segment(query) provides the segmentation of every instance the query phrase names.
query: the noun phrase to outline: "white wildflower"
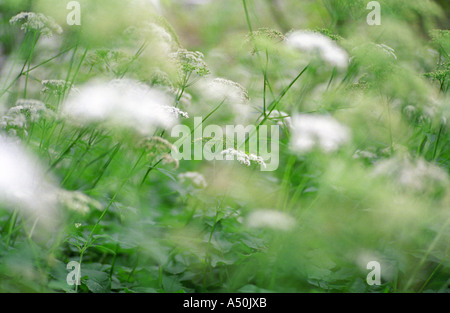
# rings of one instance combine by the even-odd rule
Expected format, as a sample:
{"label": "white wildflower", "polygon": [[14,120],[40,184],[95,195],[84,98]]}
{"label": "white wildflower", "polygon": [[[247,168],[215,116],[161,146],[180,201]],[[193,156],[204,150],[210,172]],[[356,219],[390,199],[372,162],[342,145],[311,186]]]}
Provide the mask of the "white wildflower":
{"label": "white wildflower", "polygon": [[241,104],[249,104],[249,98],[248,91],[240,84],[230,80],[222,78],[211,78],[200,81],[197,85],[198,89],[202,91],[203,95],[209,100],[224,101],[224,100],[232,103]]}
{"label": "white wildflower", "polygon": [[369,151],[363,150],[358,150],[360,149],[356,150],[354,154],[353,153],[353,158],[356,159],[364,158],[369,159],[374,159],[378,156],[374,153]]}
{"label": "white wildflower", "polygon": [[194,72],[200,76],[207,76],[210,72],[206,63],[204,60],[204,56],[201,52],[197,51],[189,51],[180,47],[176,52],[169,54],[169,57],[176,61],[178,63],[181,76],[184,74],[189,75]]}
{"label": "white wildflower", "polygon": [[403,110],[403,111],[408,118],[412,118],[417,111],[416,107],[415,107],[412,105],[407,105]]}
{"label": "white wildflower", "polygon": [[149,138],[144,138],[139,144],[139,146],[147,150],[148,152],[147,156],[151,158],[161,159],[164,164],[168,164],[173,163],[175,168],[178,168],[179,164],[179,160],[172,157],[172,153],[170,152],[178,153],[178,148],[165,139],[158,136],[154,136]]}
{"label": "white wildflower", "polygon": [[249,103],[249,97],[248,92],[243,86],[236,82],[227,79],[221,78],[213,78],[209,83],[209,92],[212,92],[211,96],[221,98],[227,98],[231,101],[236,103],[245,104]]}
{"label": "white wildflower", "polygon": [[42,93],[47,93],[55,95],[60,95],[64,93],[66,89],[70,86],[69,82],[67,82],[64,80],[44,80],[41,82],[43,87],[41,90]]}
{"label": "white wildflower", "polygon": [[173,40],[171,35],[168,33],[166,29],[161,26],[154,23],[147,23],[148,27],[151,29],[155,36],[169,43],[172,43]]}
{"label": "white wildflower", "polygon": [[328,116],[318,115],[300,114],[293,117],[292,124],[293,133],[291,139],[291,146],[292,150],[302,153],[310,151],[317,146],[324,152],[331,152],[336,150],[343,144],[349,141],[350,137],[350,132],[348,128],[342,125],[332,117]]}
{"label": "white wildflower", "polygon": [[204,176],[201,174],[197,172],[186,172],[178,175],[179,180],[182,182],[190,181],[192,182],[194,186],[201,188],[206,188],[208,185]]}
{"label": "white wildflower", "polygon": [[38,100],[30,99],[18,99],[15,105],[8,110],[5,115],[1,117],[0,122],[0,128],[25,128],[28,122],[34,122],[38,120],[42,115],[51,115],[52,113],[45,105],[44,103]]}
{"label": "white wildflower", "polygon": [[75,223],[74,225],[76,229],[77,227],[77,229],[83,225],[80,223]]}
{"label": "white wildflower", "polygon": [[247,226],[254,228],[268,228],[276,230],[284,230],[284,231],[292,229],[295,225],[295,219],[291,216],[285,213],[279,211],[266,209],[261,209],[251,212],[247,217]]}
{"label": "white wildflower", "polygon": [[153,133],[156,127],[169,128],[175,124],[177,118],[169,111],[181,113],[174,108],[169,110],[172,100],[166,93],[133,80],[122,79],[120,80],[114,80],[108,83],[93,83],[84,87],[80,88],[80,92],[72,95],[64,105],[63,110],[63,114],[84,124],[88,123],[101,122],[106,123],[113,127],[117,125],[123,127],[131,128],[144,135],[148,135]]}
{"label": "white wildflower", "polygon": [[90,208],[93,207],[99,210],[103,209],[101,203],[95,200],[90,197],[79,191],[70,191],[62,189],[58,191],[57,195],[59,203],[70,210],[83,214],[86,214],[90,212]]}
{"label": "white wildflower", "polygon": [[22,12],[11,18],[9,22],[12,24],[21,24],[21,29],[25,31],[38,31],[45,36],[51,36],[55,33],[60,35],[63,31],[62,28],[57,24],[53,18],[46,16],[42,13],[26,12]]}
{"label": "white wildflower", "polygon": [[180,116],[184,117],[185,118],[189,118],[189,117],[188,113],[183,111],[178,108],[171,106],[164,106],[164,107],[167,111],[173,115],[178,118]]}
{"label": "white wildflower", "polygon": [[263,158],[254,154],[246,154],[245,152],[237,150],[232,148],[228,148],[228,149],[222,151],[221,154],[227,156],[227,159],[232,159],[236,156],[236,160],[242,164],[249,166],[250,166],[252,161],[262,165],[265,169],[266,165]]}
{"label": "white wildflower", "polygon": [[0,203],[8,209],[18,209],[27,215],[35,218],[39,218],[40,222],[47,223],[53,221],[54,215],[57,204],[56,195],[57,187],[53,185],[45,175],[45,171],[40,165],[38,161],[24,149],[21,145],[0,134]]}
{"label": "white wildflower", "polygon": [[230,106],[230,108],[236,119],[235,122],[238,124],[246,123],[252,112],[252,108],[249,104],[250,100],[247,90],[239,83],[223,78],[210,78],[198,82],[196,86],[203,96],[210,102],[214,102],[218,103],[223,102]]}
{"label": "white wildflower", "polygon": [[145,24],[145,29],[144,34],[150,35],[153,40],[152,42],[152,46],[158,46],[163,53],[167,54],[171,53],[175,48],[176,50],[177,45],[176,41],[173,39],[171,34],[162,26],[155,23],[150,22]]}
{"label": "white wildflower", "polygon": [[345,68],[348,66],[349,58],[348,54],[345,50],[340,47],[330,38],[326,36],[316,32],[306,31],[295,31],[287,34],[287,44],[292,47],[299,49],[306,52],[318,52],[322,59],[334,66],[341,68]]}
{"label": "white wildflower", "polygon": [[448,185],[449,179],[446,171],[438,166],[428,162],[423,159],[412,160],[407,157],[403,158],[395,157],[394,158],[378,161],[375,165],[373,173],[374,176],[382,175],[392,177],[402,186],[419,191],[433,190],[435,186],[444,185]]}

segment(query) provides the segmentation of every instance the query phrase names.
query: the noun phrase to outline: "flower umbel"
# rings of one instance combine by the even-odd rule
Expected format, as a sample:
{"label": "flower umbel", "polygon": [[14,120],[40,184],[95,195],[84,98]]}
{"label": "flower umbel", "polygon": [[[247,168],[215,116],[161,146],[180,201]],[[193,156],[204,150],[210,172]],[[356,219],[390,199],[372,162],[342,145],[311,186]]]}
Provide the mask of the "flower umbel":
{"label": "flower umbel", "polygon": [[62,28],[56,23],[54,19],[45,15],[41,13],[27,12],[22,12],[11,18],[9,22],[12,24],[21,24],[21,29],[27,32],[30,31],[39,31],[42,35],[50,37],[55,33],[60,35],[63,31]]}
{"label": "flower umbel", "polygon": [[292,229],[295,224],[294,218],[287,214],[279,211],[266,209],[262,209],[251,212],[247,217],[247,226],[254,228],[269,228],[275,230],[282,230],[286,231]]}
{"label": "flower umbel", "polygon": [[242,164],[249,166],[251,165],[251,162],[256,162],[256,163],[261,165],[266,168],[266,165],[263,158],[254,154],[246,154],[245,152],[237,150],[232,148],[229,148],[221,152],[221,154],[232,158],[236,157],[236,160]]}
{"label": "flower umbel", "polygon": [[95,122],[106,123],[108,127],[113,128],[118,126],[133,129],[143,135],[151,135],[157,127],[168,128],[172,126],[177,120],[177,115],[187,116],[186,113],[170,106],[172,99],[165,93],[158,89],[152,88],[142,83],[133,80],[123,79],[118,79],[107,83],[93,83],[81,88],[79,93],[74,95],[68,99],[63,108],[63,114],[69,118],[76,120],[84,124],[95,123]]}
{"label": "flower umbel", "polygon": [[350,138],[350,132],[348,128],[342,125],[332,117],[328,116],[316,115],[300,114],[293,117],[292,122],[292,128],[293,132],[291,140],[291,149],[300,153],[308,152],[317,146],[324,152],[331,152],[337,150],[339,146],[347,142]]}
{"label": "flower umbel", "polygon": [[287,35],[287,44],[292,47],[307,52],[313,52],[317,51],[322,59],[327,62],[331,65],[341,68],[346,68],[348,64],[349,57],[346,51],[340,47],[329,37],[316,32],[308,31],[294,31]]}

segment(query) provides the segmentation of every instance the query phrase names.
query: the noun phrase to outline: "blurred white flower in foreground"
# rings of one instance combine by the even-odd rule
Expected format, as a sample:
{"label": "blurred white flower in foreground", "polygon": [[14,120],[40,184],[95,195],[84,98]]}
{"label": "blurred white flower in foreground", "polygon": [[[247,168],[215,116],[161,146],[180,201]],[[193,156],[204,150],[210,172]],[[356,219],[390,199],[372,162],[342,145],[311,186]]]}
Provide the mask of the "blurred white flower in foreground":
{"label": "blurred white flower in foreground", "polygon": [[221,154],[226,156],[227,158],[225,159],[229,160],[233,159],[236,155],[236,160],[242,164],[249,166],[251,165],[251,161],[255,162],[263,166],[264,167],[266,167],[266,165],[263,158],[254,154],[246,154],[245,152],[233,149],[234,148],[229,148],[227,149],[222,151]]}
{"label": "blurred white flower in foreground", "polygon": [[113,127],[117,126],[134,129],[143,135],[151,135],[157,127],[169,128],[175,124],[179,115],[187,117],[186,113],[170,105],[174,101],[171,97],[163,92],[136,81],[124,79],[120,79],[105,83],[92,83],[80,88],[80,92],[71,96],[65,104],[62,111],[63,115],[70,118],[85,124],[100,122],[107,123],[109,127]]}
{"label": "blurred white flower in foreground", "polygon": [[345,68],[348,66],[349,58],[348,54],[345,50],[340,47],[330,38],[326,36],[316,32],[308,31],[295,31],[287,34],[287,44],[292,47],[299,49],[306,52],[318,52],[323,60],[334,66],[341,68]]}
{"label": "blurred white flower in foreground", "polygon": [[285,213],[279,211],[266,209],[259,209],[261,210],[256,210],[252,212],[248,215],[246,220],[249,227],[256,228],[270,228],[276,230],[288,230],[292,229],[295,225],[295,219],[291,216]]}
{"label": "blurred white flower in foreground", "polygon": [[378,161],[375,165],[373,172],[374,176],[383,175],[388,176],[393,178],[401,185],[418,191],[435,190],[435,187],[441,185],[448,185],[449,179],[445,170],[437,166],[422,159],[414,160],[407,158],[394,157],[394,158]]}
{"label": "blurred white flower in foreground", "polygon": [[178,175],[178,179],[179,178],[181,182],[191,181],[192,182],[194,186],[201,188],[206,188],[208,184],[207,183],[205,177],[201,174],[197,172],[186,172]]}
{"label": "blurred white flower in foreground", "polygon": [[323,152],[331,152],[336,150],[343,144],[349,141],[350,137],[350,132],[348,128],[342,125],[332,117],[328,116],[303,114],[299,114],[292,118],[292,125],[291,150],[301,153],[307,152],[318,146]]}
{"label": "blurred white flower in foreground", "polygon": [[38,161],[16,142],[0,134],[0,205],[6,206],[7,209],[17,209],[34,218],[39,218],[39,221],[46,224],[53,221],[57,200],[56,196],[58,188],[51,183],[47,178],[44,170],[40,165]]}

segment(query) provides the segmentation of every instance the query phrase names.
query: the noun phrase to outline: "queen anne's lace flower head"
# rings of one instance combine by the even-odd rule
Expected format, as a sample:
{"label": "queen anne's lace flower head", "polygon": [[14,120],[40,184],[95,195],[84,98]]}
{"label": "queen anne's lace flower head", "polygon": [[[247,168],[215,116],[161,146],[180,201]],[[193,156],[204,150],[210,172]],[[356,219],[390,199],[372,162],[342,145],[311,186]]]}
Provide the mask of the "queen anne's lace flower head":
{"label": "queen anne's lace flower head", "polygon": [[27,12],[22,12],[11,18],[9,22],[12,24],[21,24],[21,29],[27,32],[30,31],[38,31],[43,35],[49,37],[56,33],[57,34],[61,34],[63,31],[61,27],[56,23],[54,19],[45,15],[41,13]]}
{"label": "queen anne's lace flower head", "polygon": [[16,101],[15,106],[11,107],[0,119],[0,129],[2,128],[7,130],[11,133],[15,135],[18,129],[23,130],[25,135],[27,134],[26,129],[30,122],[35,122],[42,116],[50,116],[54,113],[46,107],[44,103],[38,100],[30,99],[20,99]]}
{"label": "queen anne's lace flower head", "polygon": [[252,161],[264,167],[266,167],[266,165],[263,158],[254,154],[248,154],[242,151],[237,150],[232,148],[228,148],[228,149],[222,151],[221,154],[232,158],[236,157],[236,160],[240,163],[249,166],[250,166]]}
{"label": "queen anne's lace flower head", "polygon": [[202,188],[206,188],[208,185],[204,176],[201,174],[197,172],[186,172],[178,175],[178,177],[181,182],[185,182],[190,181],[196,187]]}
{"label": "queen anne's lace flower head", "polygon": [[315,146],[325,152],[331,152],[336,150],[350,139],[350,132],[348,128],[342,125],[332,117],[319,115],[305,114],[298,114],[292,118],[292,128],[291,147],[293,151],[301,153],[310,152]]}
{"label": "queen anne's lace flower head", "polygon": [[375,165],[373,172],[373,176],[379,176],[381,175],[391,177],[403,187],[418,191],[426,191],[435,190],[436,187],[441,185],[446,186],[449,184],[449,179],[445,170],[434,164],[428,162],[423,159],[412,160],[411,158],[407,157],[403,158],[397,157],[378,161]]}
{"label": "queen anne's lace flower head", "polygon": [[209,82],[210,92],[214,94],[216,97],[227,98],[231,101],[237,103],[244,104],[248,104],[250,99],[247,90],[240,84],[236,82],[227,79],[221,78],[215,78]]}
{"label": "queen anne's lace flower head", "polygon": [[179,117],[181,116],[185,118],[189,118],[189,117],[188,113],[183,111],[178,108],[171,106],[165,106],[164,108],[169,112],[175,116],[175,117]]}
{"label": "queen anne's lace flower head", "polygon": [[43,80],[41,83],[43,87],[42,86],[41,92],[43,93],[57,95],[63,95],[67,88],[69,88],[70,84],[71,83],[64,81],[66,80]]}
{"label": "queen anne's lace flower head", "polygon": [[79,191],[72,191],[64,190],[60,189],[57,194],[58,202],[68,209],[82,214],[86,214],[90,212],[91,207],[99,210],[103,209],[101,203],[83,193]]}
{"label": "queen anne's lace flower head", "polygon": [[171,53],[169,56],[176,61],[179,65],[181,73],[188,74],[195,72],[198,76],[207,76],[210,72],[205,61],[204,60],[204,56],[201,52],[197,51],[189,51],[180,47],[175,53]]}
{"label": "queen anne's lace flower head", "polygon": [[309,31],[294,31],[287,35],[287,44],[292,47],[306,52],[318,52],[321,58],[325,61],[334,66],[341,68],[347,68],[349,61],[348,53],[340,47],[330,38],[320,33]]}
{"label": "queen anne's lace flower head", "polygon": [[133,129],[144,135],[151,135],[158,126],[167,129],[174,125],[179,115],[187,117],[186,113],[169,105],[173,100],[170,96],[158,89],[152,88],[142,83],[133,80],[123,79],[119,79],[106,83],[94,83],[80,88],[80,92],[71,96],[64,105],[62,113],[67,117],[85,124],[94,123],[104,123],[111,128],[118,126]]}
{"label": "queen anne's lace flower head", "polygon": [[285,213],[279,211],[266,209],[259,209],[261,210],[256,210],[250,213],[247,217],[247,226],[254,228],[269,228],[275,230],[282,230],[286,231],[292,229],[295,225],[295,221],[293,217]]}
{"label": "queen anne's lace flower head", "polygon": [[231,111],[234,115],[236,124],[242,124],[247,123],[250,116],[252,115],[253,109],[250,103],[250,98],[247,90],[241,84],[224,78],[210,78],[199,81],[196,85],[200,93],[204,96],[206,101],[212,101],[218,103],[223,102],[230,107]]}

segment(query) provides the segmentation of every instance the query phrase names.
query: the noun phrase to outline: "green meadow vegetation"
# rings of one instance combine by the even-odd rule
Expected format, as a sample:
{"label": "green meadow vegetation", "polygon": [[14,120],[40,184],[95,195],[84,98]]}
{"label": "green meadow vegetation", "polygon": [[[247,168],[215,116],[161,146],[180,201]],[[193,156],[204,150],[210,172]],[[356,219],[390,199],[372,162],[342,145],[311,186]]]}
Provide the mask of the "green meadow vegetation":
{"label": "green meadow vegetation", "polygon": [[[0,0],[0,292],[135,293],[223,292],[354,293],[445,293],[450,291],[449,249],[450,221],[450,103],[449,88],[450,54],[449,9],[446,1],[379,0],[379,13],[364,0],[227,0],[128,0]],[[210,126],[225,130],[227,125],[252,125],[261,130],[265,124],[280,131],[269,134],[267,144],[275,143],[270,160],[250,149],[248,144],[240,145],[234,137],[203,132],[198,138],[194,118],[201,119],[203,128]],[[180,159],[173,156],[180,138],[170,132],[175,125],[184,125],[191,133],[188,144],[209,146],[211,152],[231,156],[233,160]],[[367,266],[375,260],[380,267]]]}

